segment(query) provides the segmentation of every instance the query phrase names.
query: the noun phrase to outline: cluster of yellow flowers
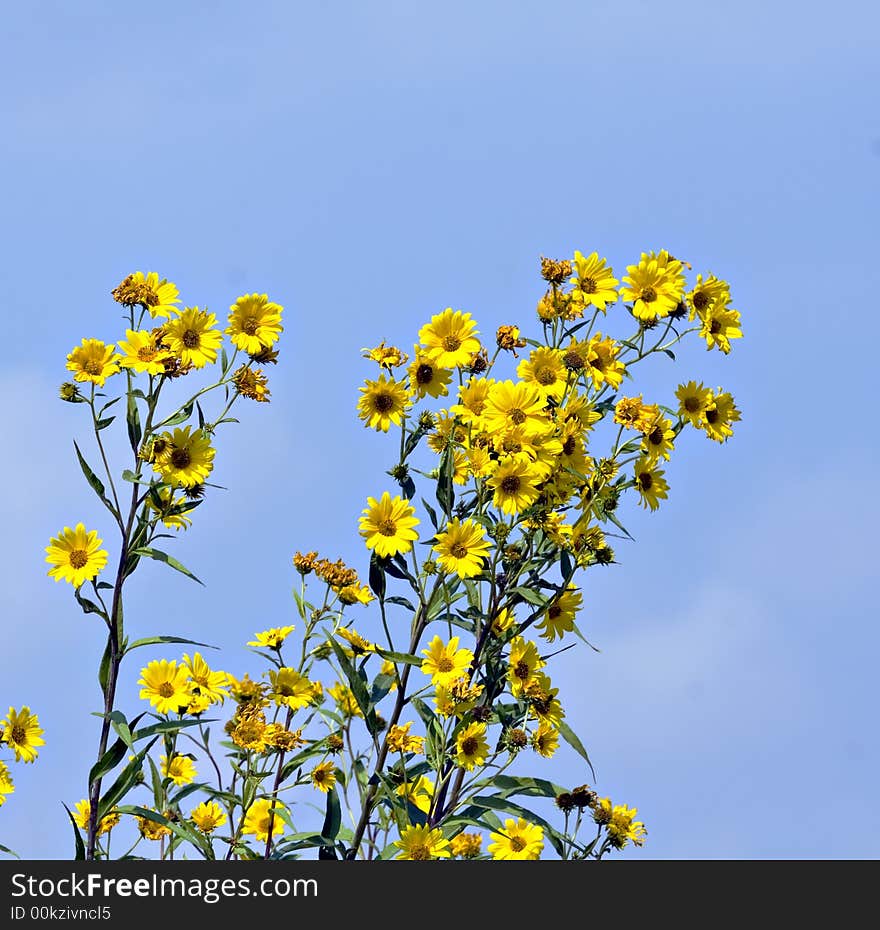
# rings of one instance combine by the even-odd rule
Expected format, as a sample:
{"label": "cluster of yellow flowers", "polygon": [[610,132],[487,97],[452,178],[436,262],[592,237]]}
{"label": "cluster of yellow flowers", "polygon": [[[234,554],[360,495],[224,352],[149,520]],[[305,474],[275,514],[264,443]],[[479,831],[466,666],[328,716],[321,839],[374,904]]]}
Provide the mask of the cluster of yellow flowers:
{"label": "cluster of yellow flowers", "polygon": [[[28,706],[23,706],[19,711],[11,706],[5,719],[0,720],[0,747],[4,746],[13,752],[15,762],[33,763],[38,755],[38,748],[46,743],[43,738],[44,730],[40,727],[37,715],[32,713]],[[15,789],[8,764],[0,758],[0,808],[5,803],[7,795],[12,794]]]}

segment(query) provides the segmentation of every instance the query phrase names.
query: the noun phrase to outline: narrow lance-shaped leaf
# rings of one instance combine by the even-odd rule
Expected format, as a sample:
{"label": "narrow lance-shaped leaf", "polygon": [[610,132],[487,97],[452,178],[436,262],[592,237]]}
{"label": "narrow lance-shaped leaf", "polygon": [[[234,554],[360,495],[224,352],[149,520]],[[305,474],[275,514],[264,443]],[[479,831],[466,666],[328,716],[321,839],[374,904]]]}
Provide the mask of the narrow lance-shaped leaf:
{"label": "narrow lance-shaped leaf", "polygon": [[130,555],[148,557],[152,559],[166,563],[166,564],[200,584],[204,583],[181,563],[170,555],[160,550],[147,547],[143,547],[131,551]]}
{"label": "narrow lance-shaped leaf", "polygon": [[142,431],[137,403],[133,395],[129,394],[127,398],[127,410],[126,417],[129,440],[133,451],[137,452],[142,434]]}

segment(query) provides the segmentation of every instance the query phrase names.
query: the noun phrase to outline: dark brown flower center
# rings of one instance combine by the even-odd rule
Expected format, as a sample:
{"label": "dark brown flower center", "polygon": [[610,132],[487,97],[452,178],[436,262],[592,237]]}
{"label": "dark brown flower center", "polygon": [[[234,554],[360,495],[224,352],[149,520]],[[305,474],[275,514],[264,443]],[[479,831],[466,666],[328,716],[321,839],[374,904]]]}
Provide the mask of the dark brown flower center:
{"label": "dark brown flower center", "polygon": [[563,444],[563,448],[562,450],[564,455],[569,456],[573,455],[577,446],[577,442],[574,436],[568,436]]}
{"label": "dark brown flower center", "polygon": [[88,563],[88,555],[85,549],[73,549],[69,555],[69,561],[71,566],[75,569],[81,569]]}
{"label": "dark brown flower center", "polygon": [[437,661],[437,668],[440,673],[448,673],[454,669],[454,663],[448,656],[444,655]]}
{"label": "dark brown flower center", "polygon": [[596,280],[592,277],[588,276],[580,279],[579,278],[578,287],[580,291],[586,294],[594,294],[598,289]]}
{"label": "dark brown flower center", "polygon": [[429,847],[420,843],[419,845],[415,845],[410,848],[410,856],[411,860],[417,860],[422,861],[432,859]]}
{"label": "dark brown flower center", "polygon": [[192,460],[190,452],[184,448],[175,448],[171,454],[170,459],[173,466],[178,469],[185,469],[191,464]]}
{"label": "dark brown flower center", "polygon": [[392,410],[395,404],[394,397],[389,393],[383,392],[375,395],[374,400],[374,408],[380,413],[386,413]]}
{"label": "dark brown flower center", "polygon": [[434,367],[428,364],[420,364],[416,371],[416,382],[420,385],[426,385],[432,383],[434,376]]}
{"label": "dark brown flower center", "polygon": [[515,407],[509,411],[508,416],[512,423],[516,425],[520,425],[526,421],[526,416],[521,409]]}
{"label": "dark brown flower center", "polygon": [[546,366],[539,369],[536,373],[536,379],[538,383],[547,386],[553,384],[556,380],[556,372],[551,368]]}
{"label": "dark brown flower center", "polygon": [[657,300],[657,294],[655,289],[651,286],[647,286],[642,288],[640,295],[641,300],[646,303],[650,303]]}
{"label": "dark brown flower center", "polygon": [[100,361],[94,360],[89,360],[83,364],[83,370],[88,374],[94,376],[98,376],[101,374],[103,367]]}
{"label": "dark brown flower center", "polygon": [[392,519],[388,518],[380,522],[378,526],[379,531],[383,536],[390,537],[395,535],[397,531],[396,522]]}
{"label": "dark brown flower center", "polygon": [[160,695],[165,698],[171,697],[175,692],[173,685],[169,682],[165,681],[160,684],[157,690]]}
{"label": "dark brown flower center", "polygon": [[520,852],[525,849],[527,844],[525,840],[518,836],[515,836],[511,838],[510,844],[512,849],[516,852]]}
{"label": "dark brown flower center", "polygon": [[244,333],[250,336],[254,336],[258,328],[259,324],[257,320],[253,318],[249,318],[242,323],[241,328]]}
{"label": "dark brown flower center", "polygon": [[524,659],[520,659],[513,668],[513,672],[515,677],[523,681],[527,680],[531,674],[531,670],[528,662]]}
{"label": "dark brown flower center", "polygon": [[183,333],[182,340],[184,346],[189,349],[199,348],[201,339],[200,333],[192,329],[188,329]]}
{"label": "dark brown flower center", "polygon": [[693,304],[696,310],[703,310],[707,308],[711,302],[708,294],[704,291],[697,291],[693,297]]}
{"label": "dark brown flower center", "polygon": [[149,362],[154,360],[157,354],[157,350],[155,346],[149,345],[145,345],[138,350],[137,354],[140,361]]}
{"label": "dark brown flower center", "polygon": [[661,445],[664,440],[664,431],[657,425],[648,435],[648,440],[651,445]]}
{"label": "dark brown flower center", "polygon": [[553,604],[548,610],[548,617],[552,620],[557,619],[562,613],[562,608],[557,604]]}
{"label": "dark brown flower center", "polygon": [[717,409],[713,409],[706,411],[705,415],[708,423],[711,424],[715,424],[719,418],[719,414]]}
{"label": "dark brown flower center", "polygon": [[581,370],[585,367],[585,363],[581,354],[574,350],[569,350],[563,357],[563,363],[567,369],[576,371]]}
{"label": "dark brown flower center", "polygon": [[479,742],[475,736],[468,736],[461,742],[461,750],[464,755],[469,756],[474,755],[477,751],[479,746]]}
{"label": "dark brown flower center", "polygon": [[506,475],[499,484],[502,491],[508,494],[514,494],[519,491],[521,484],[521,480],[519,476],[515,475]]}
{"label": "dark brown flower center", "polygon": [[722,325],[720,321],[716,319],[713,319],[710,324],[709,330],[710,334],[718,334],[722,329]]}
{"label": "dark brown flower center", "polygon": [[444,349],[448,352],[455,352],[461,347],[461,341],[456,335],[447,335],[442,342]]}
{"label": "dark brown flower center", "polygon": [[638,482],[641,489],[645,491],[650,490],[653,484],[653,477],[650,472],[642,472],[638,477]]}
{"label": "dark brown flower center", "polygon": [[26,742],[27,738],[27,733],[25,727],[20,724],[15,724],[11,729],[11,743],[20,745]]}
{"label": "dark brown flower center", "polygon": [[457,559],[461,559],[465,558],[468,552],[467,548],[461,543],[457,543],[451,547],[451,553],[453,557]]}
{"label": "dark brown flower center", "polygon": [[684,399],[684,409],[690,413],[694,413],[698,411],[700,407],[700,400],[695,396],[690,396]]}

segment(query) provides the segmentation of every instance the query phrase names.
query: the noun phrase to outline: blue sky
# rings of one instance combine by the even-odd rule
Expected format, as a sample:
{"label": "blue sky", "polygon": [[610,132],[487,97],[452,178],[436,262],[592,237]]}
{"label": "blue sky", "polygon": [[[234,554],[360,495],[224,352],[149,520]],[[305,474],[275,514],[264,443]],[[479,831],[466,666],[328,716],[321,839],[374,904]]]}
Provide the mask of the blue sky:
{"label": "blue sky", "polygon": [[[449,305],[471,311],[487,335],[501,322],[531,323],[540,291],[537,257],[597,249],[619,270],[643,250],[663,247],[731,281],[747,334],[728,359],[693,346],[675,366],[653,365],[643,386],[670,395],[677,379],[696,377],[732,390],[745,414],[733,442],[722,448],[693,436],[680,442],[668,471],[671,498],[658,514],[628,513],[636,543],[619,547],[620,565],[588,577],[581,625],[602,651],[573,650],[557,661],[570,718],[596,761],[601,792],[638,807],[651,835],[638,857],[874,857],[880,820],[875,710],[877,496],[872,486],[878,446],[870,419],[874,390],[870,316],[878,285],[875,253],[880,141],[876,112],[878,11],[868,2],[764,4],[628,3],[447,3],[432,11],[419,4],[166,3],[136,10],[105,2],[23,4],[6,12],[0,70],[3,104],[3,319],[10,351],[0,372],[0,397],[5,398],[0,606],[6,634],[0,660],[3,705],[28,703],[38,711],[49,740],[35,767],[15,767],[18,789],[0,814],[0,841],[35,859],[69,854],[69,830],[58,801],[77,802],[96,741],[98,627],[73,608],[69,589],[46,579],[42,547],[62,526],[82,519],[111,541],[111,528],[76,470],[70,439],[84,434],[80,411],[55,400],[67,352],[83,335],[115,339],[119,320],[107,293],[129,270],[156,269],[176,282],[186,300],[222,312],[240,292],[267,292],[287,308],[282,363],[272,374],[273,404],[249,409],[242,425],[224,436],[215,476],[230,492],[209,502],[176,551],[207,583],[206,591],[154,565],[135,576],[126,620],[137,633],[176,632],[217,643],[231,672],[249,668],[243,644],[254,631],[292,618],[290,554],[310,547],[366,566],[355,523],[366,495],[376,493],[394,450],[355,420],[356,388],[369,370],[358,351],[382,338],[407,345],[430,315]],[[583,781],[585,775],[568,756],[549,763],[545,773],[559,781]],[[137,706],[132,665],[122,703]]]}

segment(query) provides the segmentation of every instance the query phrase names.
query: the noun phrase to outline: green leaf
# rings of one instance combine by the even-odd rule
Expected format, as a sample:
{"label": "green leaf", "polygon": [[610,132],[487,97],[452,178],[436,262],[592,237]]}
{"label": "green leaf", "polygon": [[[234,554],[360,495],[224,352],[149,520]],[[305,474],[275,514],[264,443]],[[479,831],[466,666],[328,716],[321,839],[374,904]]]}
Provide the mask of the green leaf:
{"label": "green leaf", "polygon": [[115,419],[115,415],[97,420],[95,424],[95,428],[97,431],[101,431],[110,426]]}
{"label": "green leaf", "polygon": [[101,500],[115,516],[116,512],[106,496],[105,486],[88,464],[84,458],[75,440],[74,445],[81,469],[89,484]]}
{"label": "green leaf", "polygon": [[169,828],[173,835],[191,844],[207,858],[213,859],[214,855],[207,838],[184,821],[175,822],[170,820],[161,814],[155,811],[135,805],[119,806],[120,813],[138,816],[163,825]]}
{"label": "green leaf", "polygon": [[99,683],[102,693],[106,694],[107,686],[109,678],[110,663],[111,659],[110,644],[108,639],[99,667]]}
{"label": "green leaf", "polygon": [[554,595],[548,597],[533,588],[525,586],[519,586],[510,589],[509,593],[518,595],[524,600],[536,606],[543,608],[549,605]]}
{"label": "green leaf", "polygon": [[[85,860],[85,848],[81,834],[70,809],[67,805],[62,802],[70,820],[74,834],[75,844],[75,861],[81,861]],[[9,852],[17,858],[17,854],[13,853],[5,847],[2,847],[3,851]]]}
{"label": "green leaf", "polygon": [[127,654],[136,648],[169,643],[193,645],[216,650],[220,648],[213,645],[180,637],[163,635],[139,639],[128,645],[124,650],[123,655]]}
{"label": "green leaf", "polygon": [[163,421],[156,429],[180,425],[185,422],[191,417],[193,410],[193,403],[189,403],[184,407],[167,419]]}
{"label": "green leaf", "polygon": [[504,796],[508,796],[517,794],[553,798],[565,792],[564,788],[544,779],[522,776],[495,775],[484,783],[480,783],[479,787],[493,787],[499,789]]}
{"label": "green leaf", "polygon": [[216,718],[197,720],[163,720],[156,723],[137,730],[132,733],[132,737],[133,741],[137,742],[143,739],[156,736],[162,734],[178,732],[183,729],[209,722],[215,722]]}
{"label": "green leaf", "polygon": [[369,570],[369,584],[370,588],[380,601],[384,599],[386,588],[385,570],[375,552],[374,551],[371,555]]}
{"label": "green leaf", "polygon": [[560,856],[564,855],[564,839],[553,826],[538,814],[506,798],[497,796],[479,796],[472,798],[471,803],[476,806],[498,810],[505,813],[511,813],[543,828],[546,836],[550,841]]}
{"label": "green leaf", "polygon": [[377,734],[379,730],[375,712],[365,682],[335,639],[331,637],[328,639],[347,678],[356,702],[364,715],[365,722],[371,735]]}
{"label": "green leaf", "polygon": [[394,596],[392,597],[386,598],[386,603],[393,604],[404,607],[414,614],[417,608],[406,598],[399,596]]}
{"label": "green leaf", "polygon": [[20,856],[15,852],[9,848],[1,844],[0,845],[0,853],[4,853],[12,856],[15,858],[20,859]]}
{"label": "green leaf", "polygon": [[412,654],[392,651],[376,646],[376,651],[382,658],[390,660],[397,663],[401,663],[420,667],[424,660]]}
{"label": "green leaf", "polygon": [[439,528],[438,520],[436,512],[432,506],[428,504],[424,498],[420,498],[421,502],[425,509],[436,532]]}
{"label": "green leaf", "polygon": [[334,786],[327,794],[327,801],[325,817],[321,832],[321,835],[334,841],[338,835],[342,822],[341,807],[336,787]]}
{"label": "green leaf", "polygon": [[129,394],[127,398],[127,411],[126,415],[128,434],[131,446],[133,451],[137,452],[142,435],[142,431],[137,403],[132,394]]}
{"label": "green leaf", "polygon": [[441,456],[438,475],[436,493],[437,500],[447,517],[451,519],[454,503],[454,495],[453,482],[454,466],[453,447],[452,442],[448,443]]}
{"label": "green leaf", "polygon": [[126,755],[129,749],[125,741],[120,738],[116,740],[112,746],[106,751],[102,757],[91,769],[89,773],[88,784],[90,785],[95,781],[101,778],[116,767]]}
{"label": "green leaf", "polygon": [[80,588],[74,588],[74,596],[77,602],[85,614],[93,613],[97,613],[106,620],[107,616],[104,610],[94,602],[82,596],[80,592]]}
{"label": "green leaf", "polygon": [[560,720],[557,728],[565,740],[587,763],[590,769],[592,776],[595,782],[596,775],[591,761],[586,750],[578,736],[574,732],[566,722]]}
{"label": "green leaf", "polygon": [[159,561],[164,562],[174,569],[190,578],[198,583],[203,585],[200,579],[191,572],[181,563],[163,551],[147,547],[143,547],[131,551],[130,555],[147,557]]}
{"label": "green leaf", "polygon": [[136,474],[131,469],[125,469],[121,475],[122,479],[128,482],[145,486],[152,485],[152,479],[148,478],[144,478]]}
{"label": "green leaf", "polygon": [[133,786],[137,785],[144,758],[158,737],[155,737],[129,761],[110,788],[105,793],[98,803],[98,819],[103,818]]}

